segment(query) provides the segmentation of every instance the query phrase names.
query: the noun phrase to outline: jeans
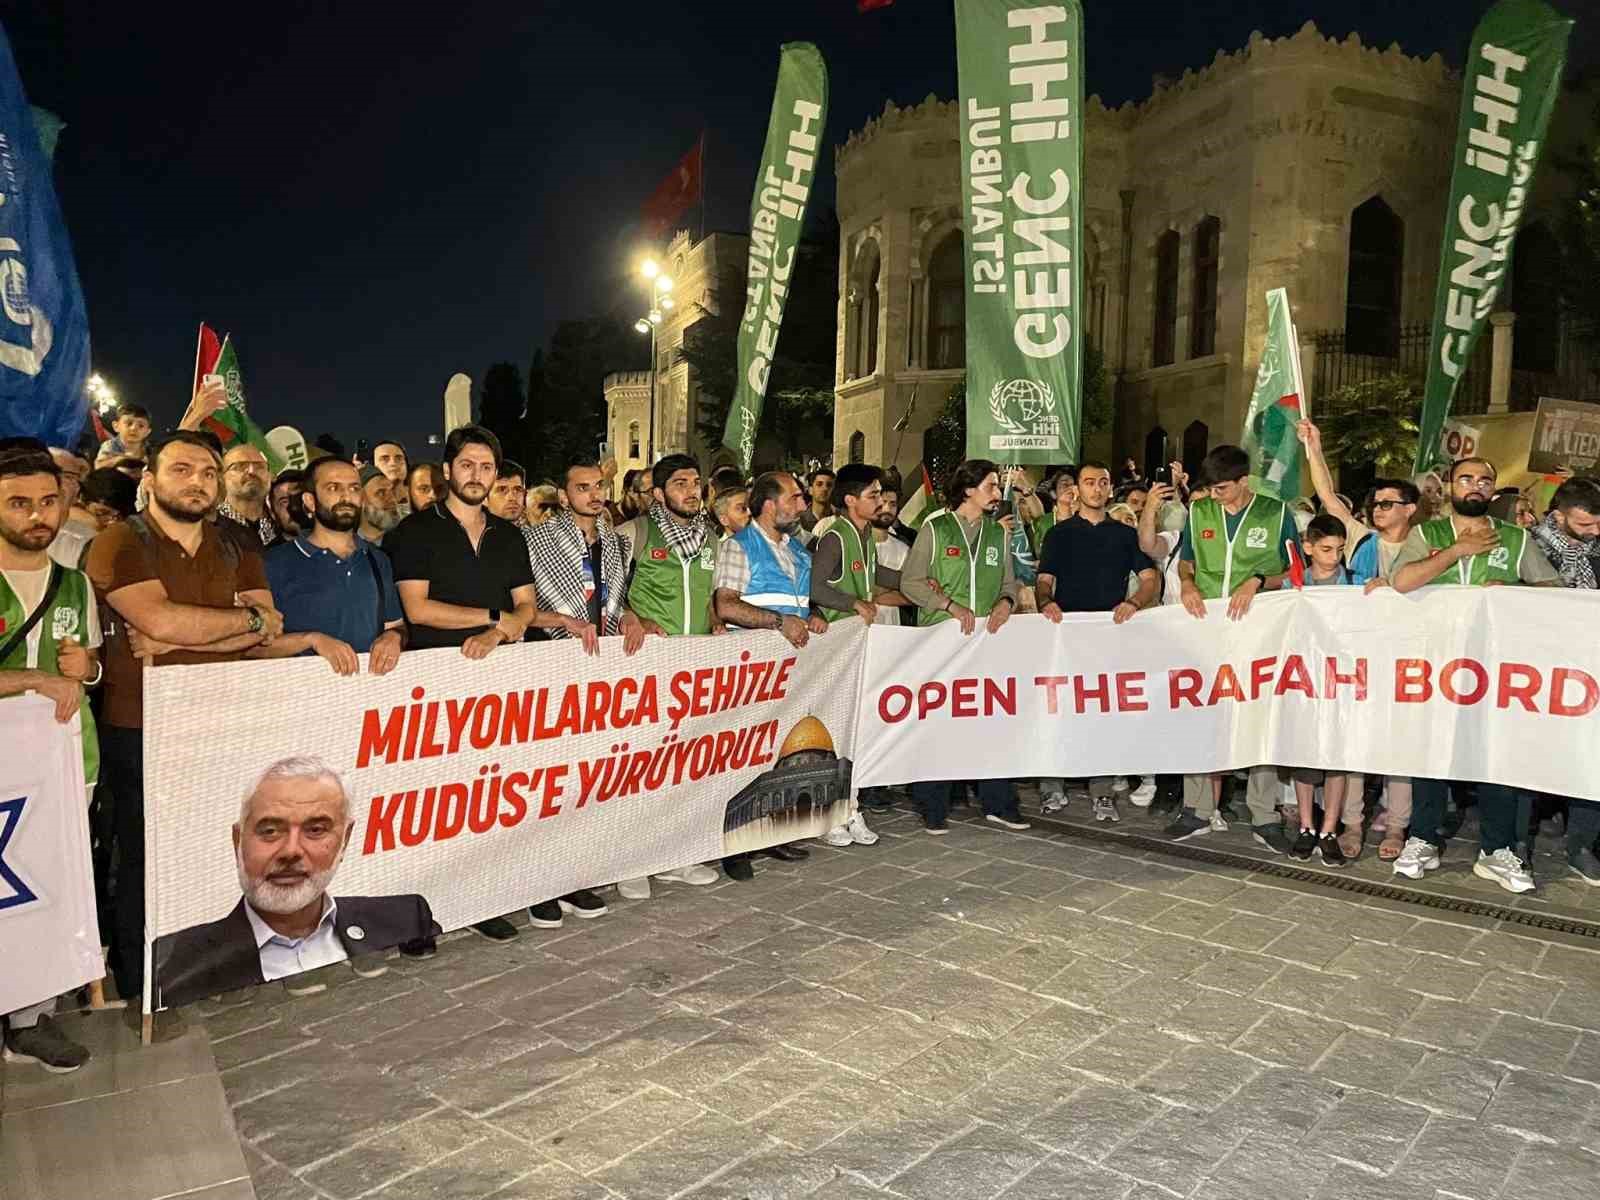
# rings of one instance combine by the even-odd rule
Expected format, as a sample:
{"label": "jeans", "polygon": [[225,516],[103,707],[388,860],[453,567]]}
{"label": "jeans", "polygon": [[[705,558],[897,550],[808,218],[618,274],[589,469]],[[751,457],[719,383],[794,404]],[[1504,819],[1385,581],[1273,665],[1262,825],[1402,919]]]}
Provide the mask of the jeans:
{"label": "jeans", "polygon": [[[930,824],[943,823],[947,818],[953,782],[949,781],[920,781],[912,784],[912,801],[920,807],[925,820]],[[1018,799],[1013,781],[1009,779],[985,779],[978,782],[978,793],[985,813],[1002,816],[1012,820],[1019,819]]]}
{"label": "jeans", "polygon": [[110,783],[115,805],[113,823],[118,852],[113,884],[114,891],[110,965],[120,996],[136,1005],[142,997],[145,900],[145,866],[143,749],[142,730],[100,726],[101,776]]}
{"label": "jeans", "polygon": [[[1491,854],[1500,849],[1516,849],[1518,796],[1514,789],[1499,784],[1477,783],[1476,788],[1480,829],[1480,847],[1483,853]],[[1438,845],[1442,845],[1439,830],[1444,817],[1449,785],[1449,781],[1418,778],[1413,779],[1413,801],[1410,836],[1421,838]]]}

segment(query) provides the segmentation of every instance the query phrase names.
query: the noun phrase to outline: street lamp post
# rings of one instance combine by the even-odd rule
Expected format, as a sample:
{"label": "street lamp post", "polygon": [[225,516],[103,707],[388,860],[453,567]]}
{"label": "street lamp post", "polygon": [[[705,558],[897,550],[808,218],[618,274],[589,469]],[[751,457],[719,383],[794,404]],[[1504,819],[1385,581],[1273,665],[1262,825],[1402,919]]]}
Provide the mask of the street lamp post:
{"label": "street lamp post", "polygon": [[658,375],[657,364],[657,327],[675,304],[670,294],[674,282],[661,271],[659,266],[653,259],[647,258],[640,264],[640,273],[644,282],[650,306],[649,311],[634,324],[637,331],[650,337],[650,389],[645,461],[648,466],[655,461]]}

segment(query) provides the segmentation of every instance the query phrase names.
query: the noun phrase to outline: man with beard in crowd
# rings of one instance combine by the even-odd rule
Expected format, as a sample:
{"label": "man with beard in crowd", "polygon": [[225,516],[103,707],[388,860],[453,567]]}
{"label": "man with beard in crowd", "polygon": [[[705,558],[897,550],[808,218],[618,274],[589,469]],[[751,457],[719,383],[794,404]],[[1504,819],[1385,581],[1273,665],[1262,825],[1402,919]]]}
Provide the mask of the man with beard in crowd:
{"label": "man with beard in crowd", "polygon": [[432,506],[445,492],[445,483],[442,470],[438,464],[427,462],[419,462],[408,469],[403,492],[396,488],[396,498],[411,515],[420,512]]}
{"label": "man with beard in crowd", "polygon": [[100,525],[78,505],[81,485],[90,469],[88,461],[72,451],[53,447],[49,453],[60,473],[62,523],[49,548],[49,557],[65,567],[76,567],[80,565],[89,542],[98,531]]}
{"label": "man with beard in crowd", "polygon": [[1581,477],[1566,480],[1556,490],[1545,518],[1529,530],[1532,538],[1558,573],[1565,587],[1592,590],[1600,586],[1597,580],[1597,568],[1600,564],[1600,481]]}
{"label": "man with beard in crowd", "polygon": [[84,566],[111,625],[107,637],[100,735],[103,780],[113,791],[118,856],[115,878],[116,901],[110,962],[121,997],[136,1001],[143,991],[144,906],[144,802],[142,673],[146,666],[233,661],[282,634],[283,618],[274,606],[260,555],[223,536],[207,518],[218,498],[222,453],[217,439],[208,433],[180,430],[151,445],[145,479],[151,500],[146,511],[110,526],[93,540]]}
{"label": "man with beard in crowd", "polygon": [[[1560,586],[1558,573],[1523,528],[1487,516],[1497,477],[1495,466],[1480,457],[1453,462],[1448,472],[1449,514],[1422,523],[1423,546],[1404,546],[1395,561],[1392,585],[1404,594],[1434,583],[1493,586],[1522,583],[1537,586]],[[1473,872],[1515,894],[1534,890],[1532,874],[1516,852],[1518,795],[1513,788],[1481,781],[1476,788],[1479,812],[1480,850]],[[1416,778],[1414,782],[1410,835],[1394,865],[1395,874],[1417,879],[1440,865],[1441,830],[1449,781]]]}
{"label": "man with beard in crowd", "polygon": [[358,535],[373,546],[380,546],[385,536],[397,526],[402,517],[395,495],[396,484],[375,465],[367,465],[359,469],[359,479],[362,493],[360,522],[357,529]]}
{"label": "man with beard in crowd", "polygon": [[[719,545],[702,518],[702,488],[698,462],[687,454],[671,454],[660,459],[650,470],[651,499],[646,510],[618,530],[626,551],[629,575],[625,612],[637,620],[644,634],[672,637],[725,631],[713,611],[712,603]],[[702,886],[716,883],[717,872],[699,863],[661,873],[655,878]],[[617,890],[626,899],[647,899],[651,895],[649,876],[621,881]]]}
{"label": "man with beard in crowd", "polygon": [[827,467],[820,467],[812,472],[809,481],[809,505],[804,510],[800,518],[802,542],[809,543],[818,524],[833,516],[832,495],[836,476],[834,471]]}
{"label": "man with beard in crowd", "polygon": [[272,483],[269,497],[272,518],[276,525],[279,538],[286,539],[298,536],[302,531],[306,518],[301,496],[304,490],[304,471],[294,468],[287,468],[279,473]]}
{"label": "man with beard in crowd", "polygon": [[[467,660],[483,660],[502,644],[521,642],[537,614],[535,588],[526,545],[517,526],[485,510],[485,503],[504,459],[497,436],[485,427],[469,424],[452,431],[445,443],[447,495],[432,506],[405,519],[390,536],[387,546],[407,623],[408,648],[458,647]],[[492,941],[507,941],[517,936],[516,926],[502,916],[472,925],[473,930]]]}
{"label": "man with beard in crowd", "polygon": [[[22,439],[0,445],[0,697],[32,691],[53,703],[55,719],[63,725],[80,715],[85,782],[91,798],[99,760],[96,732],[84,690],[101,676],[95,652],[102,639],[93,590],[82,571],[53,562],[47,552],[67,512],[60,470],[41,444]],[[65,1036],[49,1017],[56,1005],[55,998],[0,1016],[6,1061],[38,1064],[51,1073],[73,1072],[90,1058],[87,1049]]]}
{"label": "man with beard in crowd", "polygon": [[268,510],[267,499],[271,478],[267,459],[260,449],[248,444],[239,444],[230,448],[223,457],[223,481],[224,497],[216,512],[219,529],[227,535],[244,535],[242,548],[260,550],[279,541],[278,527]]}
{"label": "man with beard in crowd", "polygon": [[508,459],[503,461],[485,504],[488,512],[512,523],[520,528],[528,522],[525,507],[527,493],[525,469],[517,462]]}
{"label": "man with beard in crowd", "polygon": [[359,674],[359,655],[369,654],[367,669],[372,675],[383,675],[395,666],[404,643],[404,616],[387,556],[355,534],[363,511],[358,469],[343,460],[329,457],[314,461],[306,470],[305,504],[310,527],[299,536],[270,550],[264,559],[272,595],[284,618],[284,633],[269,646],[249,651],[249,657],[279,658],[314,653],[327,660],[338,675]]}

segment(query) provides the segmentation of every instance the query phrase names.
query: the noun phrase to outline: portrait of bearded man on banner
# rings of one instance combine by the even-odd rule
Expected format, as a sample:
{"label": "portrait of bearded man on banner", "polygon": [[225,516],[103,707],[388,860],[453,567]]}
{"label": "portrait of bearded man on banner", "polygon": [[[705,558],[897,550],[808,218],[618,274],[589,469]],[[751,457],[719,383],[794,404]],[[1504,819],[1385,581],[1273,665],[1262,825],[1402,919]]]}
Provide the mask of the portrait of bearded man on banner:
{"label": "portrait of bearded man on banner", "polygon": [[224,918],[159,938],[153,948],[157,1006],[172,1006],[347,961],[359,975],[381,974],[380,952],[405,942],[441,934],[426,900],[418,894],[377,897],[333,897],[327,894],[354,831],[349,795],[339,775],[318,758],[289,757],[270,764],[243,798],[232,836],[241,900]]}

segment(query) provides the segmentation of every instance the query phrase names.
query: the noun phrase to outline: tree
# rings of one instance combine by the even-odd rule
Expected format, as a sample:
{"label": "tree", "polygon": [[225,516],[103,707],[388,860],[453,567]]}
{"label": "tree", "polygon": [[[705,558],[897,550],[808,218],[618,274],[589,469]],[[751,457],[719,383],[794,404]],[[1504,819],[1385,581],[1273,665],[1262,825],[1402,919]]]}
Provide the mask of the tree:
{"label": "tree", "polygon": [[[1575,158],[1562,161],[1559,166],[1572,178],[1573,190],[1564,206],[1559,223],[1563,265],[1563,302],[1578,328],[1590,339],[1600,336],[1600,290],[1594,283],[1600,276],[1600,140],[1595,140]],[[1600,128],[1600,105],[1596,105],[1594,125]]]}
{"label": "tree", "polygon": [[1330,393],[1318,406],[1327,414],[1318,416],[1325,456],[1330,463],[1357,465],[1371,464],[1379,474],[1408,475],[1416,456],[1422,395],[1421,383],[1416,377],[1394,373],[1359,383],[1344,386]]}
{"label": "tree", "polygon": [[478,403],[478,423],[489,429],[500,440],[505,456],[521,462],[523,452],[523,420],[526,398],[520,370],[514,363],[500,362],[490,366],[480,385]]}
{"label": "tree", "polygon": [[537,353],[531,366],[526,416],[522,422],[523,464],[528,468],[530,481],[558,480],[568,465],[578,460],[595,458],[606,429],[606,412],[603,388],[604,376],[617,371],[644,369],[648,364],[648,341],[640,337],[623,318],[609,314],[578,320],[562,321],[553,332],[548,353]]}

